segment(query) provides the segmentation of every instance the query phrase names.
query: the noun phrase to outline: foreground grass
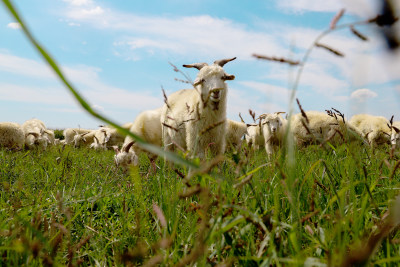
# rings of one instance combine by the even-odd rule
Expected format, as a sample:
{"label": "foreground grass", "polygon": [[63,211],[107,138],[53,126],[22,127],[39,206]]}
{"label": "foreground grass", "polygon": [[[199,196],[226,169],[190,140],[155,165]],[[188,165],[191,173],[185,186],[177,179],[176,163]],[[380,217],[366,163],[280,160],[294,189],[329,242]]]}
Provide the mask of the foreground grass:
{"label": "foreground grass", "polygon": [[[372,152],[361,144],[344,145],[334,150],[313,146],[297,151],[291,156],[279,153],[269,161],[264,151],[250,152],[245,149],[238,154],[228,154],[216,167],[185,180],[186,169],[165,168],[162,160],[158,161],[159,170],[145,177],[151,165],[143,154],[140,166],[125,174],[113,164],[113,151],[97,152],[92,150],[58,146],[44,152],[30,151],[12,152],[0,149],[0,262],[4,265],[87,265],[158,264],[183,266],[195,261],[200,265],[214,265],[219,263],[247,265],[339,265],[355,255],[352,251],[360,251],[361,262],[368,260],[372,254],[363,249],[373,235],[379,232],[391,202],[400,192],[397,155],[390,155],[389,146]],[[400,238],[396,230],[383,237],[382,243],[369,261],[375,264],[390,265],[399,260]]]}

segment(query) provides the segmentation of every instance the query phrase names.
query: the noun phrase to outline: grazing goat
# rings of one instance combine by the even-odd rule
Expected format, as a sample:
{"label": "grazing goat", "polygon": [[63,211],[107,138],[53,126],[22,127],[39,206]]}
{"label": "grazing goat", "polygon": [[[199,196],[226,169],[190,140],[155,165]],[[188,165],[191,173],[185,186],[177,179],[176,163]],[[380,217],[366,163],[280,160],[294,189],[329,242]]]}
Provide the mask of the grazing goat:
{"label": "grazing goat", "polygon": [[365,138],[372,148],[374,148],[378,145],[388,143],[386,144],[391,144],[391,138],[392,130],[390,127],[389,121],[385,117],[366,114],[357,114],[350,119],[350,123],[359,131],[363,138]]}
{"label": "grazing goat", "polygon": [[46,149],[47,146],[49,142],[49,140],[45,134],[46,128],[45,124],[41,121],[37,119],[32,119],[25,121],[21,126],[24,132],[25,136],[25,146],[30,149],[33,149],[38,148],[42,150]]}
{"label": "grazing goat", "polygon": [[25,141],[25,134],[21,127],[18,123],[8,122],[1,122],[0,125],[0,147],[4,147],[6,148],[20,150],[24,147]]}
{"label": "grazing goat", "polygon": [[[162,131],[160,119],[161,113],[162,108],[159,108],[155,110],[150,110],[142,112],[138,115],[129,130],[136,135],[140,137],[145,141],[151,144],[161,147],[162,143]],[[142,150],[136,143],[132,137],[126,135],[124,143],[121,150],[115,149],[116,154],[115,157],[115,161],[117,165],[125,166],[127,164],[133,163],[135,164],[139,161],[135,160],[130,160],[135,157],[137,158],[142,151]],[[148,155],[153,165],[157,156],[149,152],[145,151]]]}

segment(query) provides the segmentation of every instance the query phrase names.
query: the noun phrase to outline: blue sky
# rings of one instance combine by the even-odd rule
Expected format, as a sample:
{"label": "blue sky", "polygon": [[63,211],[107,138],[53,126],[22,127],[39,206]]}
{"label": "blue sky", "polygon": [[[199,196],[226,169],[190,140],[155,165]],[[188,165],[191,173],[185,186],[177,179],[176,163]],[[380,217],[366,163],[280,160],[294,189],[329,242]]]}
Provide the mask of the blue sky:
{"label": "blue sky", "polygon": [[[157,108],[163,104],[161,87],[169,94],[189,86],[174,80],[183,76],[174,72],[169,62],[175,65],[194,79],[197,73],[196,69],[184,69],[181,65],[199,62],[212,62],[217,59],[238,57],[224,66],[226,72],[236,76],[235,81],[228,81],[228,117],[237,121],[239,111],[247,122],[251,122],[247,109],[253,109],[257,114],[289,110],[289,92],[298,68],[273,62],[258,60],[251,56],[255,53],[300,60],[307,49],[321,32],[329,27],[330,21],[342,7],[347,11],[338,24],[370,18],[376,15],[377,10],[370,0],[334,0],[322,1],[300,0],[241,1],[235,0],[181,0],[137,1],[115,0],[111,1],[89,0],[19,0],[14,2],[35,36],[57,61],[73,85],[80,91],[93,107],[119,123],[133,121],[137,114],[143,110]],[[369,25],[356,28],[369,37],[369,42],[362,42],[347,30],[336,31],[320,41],[344,53],[346,57],[340,58],[320,48],[314,49],[303,71],[297,93],[304,109],[324,111],[333,107],[342,111],[347,116],[362,112],[388,117],[395,114],[395,120],[400,120],[400,55],[386,52],[384,44],[375,26]],[[100,122],[86,114],[63,86],[28,42],[15,22],[1,3],[0,19],[0,121],[11,121],[21,123],[30,118],[40,118],[50,128],[80,127],[85,128],[96,128]]]}

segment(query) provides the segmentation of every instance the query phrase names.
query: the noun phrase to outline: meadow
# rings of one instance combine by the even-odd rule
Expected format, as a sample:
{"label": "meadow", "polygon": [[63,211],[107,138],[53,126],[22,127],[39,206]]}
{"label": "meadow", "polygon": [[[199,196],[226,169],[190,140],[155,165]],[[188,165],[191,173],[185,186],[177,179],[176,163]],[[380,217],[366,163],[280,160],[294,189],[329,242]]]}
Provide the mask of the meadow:
{"label": "meadow", "polygon": [[388,211],[400,188],[398,169],[400,156],[387,145],[373,151],[364,143],[351,143],[337,147],[314,145],[291,151],[281,150],[269,161],[264,150],[252,151],[245,146],[238,152],[231,152],[202,164],[199,172],[188,177],[186,167],[164,166],[164,159],[157,160],[158,169],[154,172],[147,157],[143,154],[140,158],[140,165],[126,174],[113,163],[114,151],[98,151],[59,145],[50,147],[45,151],[18,151],[0,150],[0,261],[2,266],[41,266],[144,265],[185,266],[189,264],[205,265],[276,266],[306,265],[311,266],[345,266],[367,263],[390,267],[399,261],[400,237]]}

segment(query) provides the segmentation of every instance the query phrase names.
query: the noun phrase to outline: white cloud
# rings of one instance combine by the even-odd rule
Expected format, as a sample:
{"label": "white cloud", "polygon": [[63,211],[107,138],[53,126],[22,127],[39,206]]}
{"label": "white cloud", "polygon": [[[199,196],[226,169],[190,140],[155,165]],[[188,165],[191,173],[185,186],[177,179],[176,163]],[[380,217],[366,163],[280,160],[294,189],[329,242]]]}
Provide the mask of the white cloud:
{"label": "white cloud", "polygon": [[367,0],[327,0],[323,1],[307,0],[298,0],[294,1],[290,0],[276,0],[277,7],[284,11],[301,13],[306,12],[330,12],[337,13],[340,9],[345,8],[346,12],[357,15],[363,17],[370,17],[376,15],[379,1]]}
{"label": "white cloud", "polygon": [[343,5],[340,1],[336,0],[314,1],[316,0],[298,0],[294,1],[290,0],[276,0],[277,7],[283,10],[288,10],[296,12],[314,11],[317,12],[334,12],[339,10],[344,7],[343,6]]}
{"label": "white cloud", "polygon": [[[59,84],[55,74],[43,63],[34,60],[23,58],[8,54],[0,53],[0,72],[16,74],[33,79],[32,85],[26,86],[11,84],[0,84],[0,94],[3,100],[9,100],[23,102],[41,103],[48,104],[72,104],[77,103],[63,86]],[[137,92],[115,87],[105,83],[100,79],[99,74],[102,69],[83,65],[68,67],[61,67],[65,75],[88,101],[109,110],[117,108],[120,109],[141,111],[140,110],[155,108],[162,105],[162,98],[153,96],[148,93],[151,90],[145,90]],[[53,86],[44,88],[35,85],[44,82],[58,84]]]}
{"label": "white cloud", "polygon": [[15,29],[20,29],[21,27],[21,25],[17,22],[10,22],[12,23],[8,23],[7,26],[8,28]]}
{"label": "white cloud", "polygon": [[359,89],[351,93],[351,99],[354,99],[360,102],[364,102],[369,99],[372,98],[374,98],[378,96],[378,94],[368,89]]}
{"label": "white cloud", "polygon": [[74,6],[86,6],[91,4],[94,2],[91,0],[64,0],[64,2],[66,2]]}
{"label": "white cloud", "polygon": [[68,25],[74,27],[72,26],[78,27],[81,25],[79,23],[69,22]]}

